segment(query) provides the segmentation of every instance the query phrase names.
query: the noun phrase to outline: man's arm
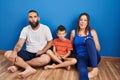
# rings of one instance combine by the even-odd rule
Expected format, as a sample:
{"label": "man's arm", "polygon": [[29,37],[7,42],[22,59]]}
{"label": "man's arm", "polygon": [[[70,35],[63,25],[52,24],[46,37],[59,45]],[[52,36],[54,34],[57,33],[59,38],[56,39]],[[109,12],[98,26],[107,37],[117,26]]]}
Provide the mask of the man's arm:
{"label": "man's arm", "polygon": [[46,46],[45,47],[42,51],[45,53],[52,45],[52,40],[50,41],[48,41]]}
{"label": "man's arm", "polygon": [[13,61],[12,60],[13,65],[18,52],[20,51],[25,41],[25,39],[20,38],[14,48],[12,53],[11,57]]}
{"label": "man's arm", "polygon": [[18,52],[20,51],[25,41],[25,39],[20,38],[17,43],[13,50],[13,51]]}
{"label": "man's arm", "polygon": [[45,53],[52,45],[52,40],[48,41],[46,46],[41,50],[38,51],[36,55],[39,55]]}

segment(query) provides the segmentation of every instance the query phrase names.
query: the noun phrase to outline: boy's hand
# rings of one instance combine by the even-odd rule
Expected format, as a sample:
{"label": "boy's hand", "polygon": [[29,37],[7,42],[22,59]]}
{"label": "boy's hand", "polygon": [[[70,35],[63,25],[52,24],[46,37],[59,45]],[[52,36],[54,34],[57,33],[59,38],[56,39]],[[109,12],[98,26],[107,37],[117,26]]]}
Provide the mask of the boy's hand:
{"label": "boy's hand", "polygon": [[55,55],[61,60],[65,59],[57,53],[55,51]]}
{"label": "boy's hand", "polygon": [[60,56],[56,56],[61,60],[62,60],[62,57]]}
{"label": "boy's hand", "polygon": [[65,59],[62,57],[63,56],[58,55],[57,57],[61,60]]}
{"label": "boy's hand", "polygon": [[67,57],[62,57],[62,59],[65,59]]}

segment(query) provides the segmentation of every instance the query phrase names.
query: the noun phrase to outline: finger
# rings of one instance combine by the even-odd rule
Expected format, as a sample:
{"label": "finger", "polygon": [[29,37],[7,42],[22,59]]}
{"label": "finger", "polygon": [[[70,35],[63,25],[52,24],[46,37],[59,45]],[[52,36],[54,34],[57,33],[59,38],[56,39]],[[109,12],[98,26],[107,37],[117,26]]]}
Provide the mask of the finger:
{"label": "finger", "polygon": [[12,64],[15,65],[16,60],[17,56],[13,59]]}
{"label": "finger", "polygon": [[39,56],[39,54],[36,54],[36,56]]}

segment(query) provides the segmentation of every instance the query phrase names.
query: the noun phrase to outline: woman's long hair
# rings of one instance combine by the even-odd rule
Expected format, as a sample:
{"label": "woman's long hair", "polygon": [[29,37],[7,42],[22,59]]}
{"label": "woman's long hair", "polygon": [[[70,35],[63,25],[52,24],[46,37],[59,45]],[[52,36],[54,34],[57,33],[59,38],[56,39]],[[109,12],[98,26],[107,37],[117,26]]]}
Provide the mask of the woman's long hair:
{"label": "woman's long hair", "polygon": [[87,31],[90,31],[92,29],[89,25],[90,20],[90,16],[86,13],[81,13],[78,19],[78,23],[77,28],[78,29],[77,32],[77,34],[80,30],[79,21],[81,17],[81,16],[85,15],[87,18],[87,26],[85,30],[85,34],[87,35]]}

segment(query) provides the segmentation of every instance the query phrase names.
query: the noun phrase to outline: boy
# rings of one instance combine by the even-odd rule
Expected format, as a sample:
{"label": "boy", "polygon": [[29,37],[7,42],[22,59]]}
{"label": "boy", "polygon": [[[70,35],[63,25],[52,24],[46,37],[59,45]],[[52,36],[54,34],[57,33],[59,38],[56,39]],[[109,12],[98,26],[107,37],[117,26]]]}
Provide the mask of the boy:
{"label": "boy", "polygon": [[47,69],[51,69],[63,67],[67,67],[66,68],[68,71],[70,69],[70,65],[73,65],[77,62],[75,58],[68,58],[69,54],[70,56],[71,50],[73,50],[71,41],[69,39],[65,38],[66,34],[66,30],[64,26],[60,25],[59,27],[58,25],[57,34],[58,38],[54,39],[53,42],[53,51],[49,50],[48,49],[47,53],[51,58],[53,61],[58,63],[60,64],[48,65],[43,68]]}

